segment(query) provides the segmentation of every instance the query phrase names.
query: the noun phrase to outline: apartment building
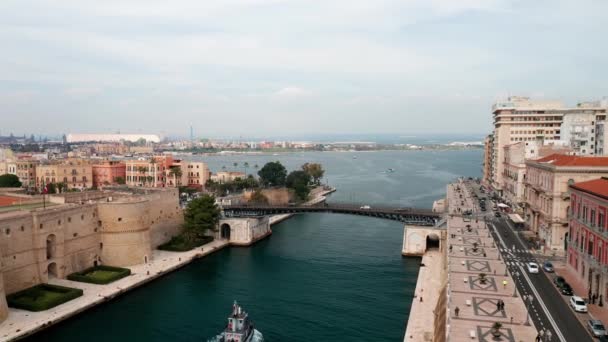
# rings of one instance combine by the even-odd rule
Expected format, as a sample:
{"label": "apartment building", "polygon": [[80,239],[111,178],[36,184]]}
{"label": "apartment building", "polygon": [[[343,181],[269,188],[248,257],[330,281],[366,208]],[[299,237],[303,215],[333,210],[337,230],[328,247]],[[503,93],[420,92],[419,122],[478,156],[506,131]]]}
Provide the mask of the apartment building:
{"label": "apartment building", "polygon": [[570,204],[570,197],[568,191],[569,186],[578,182],[583,182],[601,177],[608,176],[608,157],[596,157],[553,154],[539,159],[526,161],[524,196],[524,215],[528,226],[536,233],[540,240],[540,244],[546,249],[561,251],[565,250],[568,230],[568,208]]}
{"label": "apartment building", "polygon": [[60,161],[36,165],[35,171],[35,184],[38,189],[42,188],[47,184],[62,184],[69,189],[82,189],[91,188],[93,185],[93,179],[92,166],[89,160],[79,159],[68,159]]}
{"label": "apartment building", "polygon": [[583,182],[578,182],[569,186],[570,196],[569,224],[567,258],[567,265],[590,291],[592,295],[602,295],[604,299],[608,298],[608,223],[606,218],[608,206],[608,178],[601,178]]}
{"label": "apartment building", "polygon": [[493,162],[492,164],[493,156],[493,143],[494,138],[493,134],[489,134],[484,140],[484,154],[482,168],[482,183],[485,185],[491,184],[493,177]]}
{"label": "apartment building", "polygon": [[[503,194],[503,189],[505,169],[504,160],[504,146],[518,142],[526,142],[527,152],[533,158],[536,151],[544,145],[567,146],[574,143],[579,154],[588,155],[595,154],[597,137],[595,128],[589,128],[605,120],[607,108],[598,102],[581,103],[573,108],[567,108],[561,101],[532,100],[527,97],[512,96],[505,101],[500,101],[494,104],[492,108],[494,122],[492,161],[491,185],[499,194]],[[564,120],[564,116],[571,116],[565,120]]]}
{"label": "apartment building", "polygon": [[525,142],[517,142],[517,143],[506,145],[504,148],[504,163],[505,167],[502,187],[504,191],[503,196],[509,202],[516,206],[518,206],[524,202],[524,179],[526,167],[525,162]]}
{"label": "apartment building", "polygon": [[192,187],[196,187],[202,189],[205,185],[207,181],[211,178],[211,173],[206,163],[202,162],[188,161],[182,161],[182,185],[186,185]]}
{"label": "apartment building", "polygon": [[165,187],[169,185],[167,180],[170,168],[175,162],[172,156],[168,155],[162,155],[149,158],[139,158],[125,161],[126,169],[126,184],[130,186],[139,187]]}
{"label": "apartment building", "polygon": [[[18,177],[21,183],[22,183],[22,187],[30,188],[36,186],[36,166],[40,163],[36,160],[30,159],[22,159],[16,160],[14,162],[15,173]],[[11,165],[9,162],[9,168]]]}

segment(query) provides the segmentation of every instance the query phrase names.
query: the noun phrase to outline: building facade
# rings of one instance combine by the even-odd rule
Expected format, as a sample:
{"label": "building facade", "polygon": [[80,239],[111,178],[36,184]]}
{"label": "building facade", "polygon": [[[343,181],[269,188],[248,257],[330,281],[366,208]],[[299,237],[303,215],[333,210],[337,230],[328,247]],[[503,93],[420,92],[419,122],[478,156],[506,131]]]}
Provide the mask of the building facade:
{"label": "building facade", "polygon": [[42,189],[46,184],[62,184],[69,189],[85,189],[93,187],[93,179],[92,166],[89,160],[81,159],[68,159],[63,161],[44,164],[40,164],[36,166],[36,175],[35,184],[38,189]]}
{"label": "building facade", "polygon": [[524,181],[526,168],[525,161],[525,141],[504,146],[504,157],[505,155],[504,166],[505,164],[503,179],[503,197],[514,206],[519,207],[524,203]]}
{"label": "building facade", "polygon": [[[585,116],[591,116],[596,118],[589,123],[592,125],[605,120],[607,108],[598,103],[582,103],[573,108],[567,108],[560,101],[532,100],[527,97],[519,97],[513,96],[504,101],[499,101],[492,106],[494,122],[492,164],[492,178],[491,185],[501,195],[503,191],[504,163],[504,146],[518,142],[526,142],[530,145],[536,144],[537,149],[544,145],[569,145],[572,141],[579,142],[579,151],[585,150],[585,154],[591,154],[591,151],[595,151],[595,144],[590,143],[592,137],[587,135],[584,146],[582,138],[583,130],[579,132],[581,125],[585,126],[587,121],[583,120],[567,119],[564,126],[564,116],[573,115],[580,117]],[[562,129],[568,129],[568,141],[562,139],[564,133]],[[597,137],[593,136],[593,140],[597,141]]]}
{"label": "building facade", "polygon": [[482,168],[482,182],[485,186],[491,184],[493,177],[493,149],[494,151],[493,142],[494,139],[493,134],[489,134],[484,140],[484,152]]}
{"label": "building facade", "polygon": [[237,178],[245,179],[247,175],[243,172],[227,171],[221,171],[216,173],[212,174],[210,179],[216,182],[221,183],[226,183],[234,181]]}
{"label": "building facade", "polygon": [[164,187],[168,186],[168,176],[170,169],[175,163],[173,157],[169,155],[162,155],[149,158],[141,158],[125,161],[126,169],[126,184],[135,187]]}
{"label": "building facade", "polygon": [[553,154],[539,159],[526,161],[524,197],[525,197],[524,212],[527,225],[537,234],[542,248],[558,251],[564,251],[567,241],[566,237],[568,232],[568,208],[570,204],[568,189],[569,185],[601,177],[608,176],[608,157],[591,157]]}
{"label": "building facade", "polygon": [[22,184],[22,187],[31,188],[36,187],[36,168],[38,164],[38,161],[31,159],[23,159],[17,160],[14,163],[16,174]]}
{"label": "building facade", "polygon": [[101,164],[96,164],[92,165],[93,186],[98,188],[105,185],[113,185],[126,182],[126,166],[124,163],[117,161],[106,161]]}
{"label": "building facade", "polygon": [[570,186],[569,234],[567,256],[567,265],[575,273],[592,295],[601,295],[605,301],[608,296],[608,228],[607,221],[608,199],[608,178],[601,178],[589,181],[576,183]]}
{"label": "building facade", "polygon": [[186,185],[191,187],[195,187],[200,189],[204,188],[206,183],[211,177],[211,173],[206,163],[202,162],[188,161],[182,161],[181,163],[182,177],[181,181],[182,185]]}

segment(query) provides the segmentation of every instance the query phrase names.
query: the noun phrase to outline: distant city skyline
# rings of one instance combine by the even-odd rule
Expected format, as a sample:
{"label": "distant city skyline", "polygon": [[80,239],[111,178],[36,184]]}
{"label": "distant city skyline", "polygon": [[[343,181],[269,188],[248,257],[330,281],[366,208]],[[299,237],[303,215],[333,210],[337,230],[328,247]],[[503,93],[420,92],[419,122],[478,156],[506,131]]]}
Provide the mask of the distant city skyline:
{"label": "distant city skyline", "polygon": [[197,137],[249,137],[386,134],[407,135],[456,133],[482,136],[492,128],[491,105],[497,98],[518,95],[561,100],[572,106],[581,101],[597,100],[607,95],[608,63],[604,42],[608,29],[602,22],[608,10],[608,1],[519,1],[497,0],[320,1],[242,0],[218,1],[86,1],[7,0],[0,3],[0,41],[4,47],[0,59],[0,134],[57,136],[66,133],[148,133],[189,138],[191,124]]}

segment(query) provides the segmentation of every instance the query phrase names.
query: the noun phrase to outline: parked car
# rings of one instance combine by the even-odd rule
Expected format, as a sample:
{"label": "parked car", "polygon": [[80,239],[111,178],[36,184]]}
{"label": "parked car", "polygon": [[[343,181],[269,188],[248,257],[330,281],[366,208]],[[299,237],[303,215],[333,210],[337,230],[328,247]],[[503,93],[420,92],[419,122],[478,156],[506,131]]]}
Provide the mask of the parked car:
{"label": "parked car", "polygon": [[360,209],[368,210],[372,208],[368,205],[363,205],[365,206],[361,206]]}
{"label": "parked car", "polygon": [[556,276],[554,279],[554,282],[557,287],[561,289],[564,284],[566,284],[566,282],[564,278],[560,276]]}
{"label": "parked car", "polygon": [[595,337],[604,336],[606,335],[606,330],[604,326],[600,320],[592,319],[593,320],[588,320],[588,326],[591,331],[591,332]]}
{"label": "parked car", "polygon": [[526,265],[529,273],[539,273],[539,267],[537,263],[532,262],[528,262]]}
{"label": "parked car", "polygon": [[577,296],[572,296],[570,299],[570,304],[574,311],[583,313],[587,312],[587,305],[583,299],[581,297]]}
{"label": "parked car", "polygon": [[545,272],[552,273],[554,272],[554,270],[553,266],[551,262],[548,261],[543,264],[543,270],[544,268]]}
{"label": "parked car", "polygon": [[571,296],[573,295],[573,291],[571,287],[568,283],[564,283],[561,288],[561,290],[560,290],[562,294],[567,296]]}
{"label": "parked car", "polygon": [[602,335],[604,336],[599,336],[599,337],[598,341],[601,342],[608,342],[608,335]]}

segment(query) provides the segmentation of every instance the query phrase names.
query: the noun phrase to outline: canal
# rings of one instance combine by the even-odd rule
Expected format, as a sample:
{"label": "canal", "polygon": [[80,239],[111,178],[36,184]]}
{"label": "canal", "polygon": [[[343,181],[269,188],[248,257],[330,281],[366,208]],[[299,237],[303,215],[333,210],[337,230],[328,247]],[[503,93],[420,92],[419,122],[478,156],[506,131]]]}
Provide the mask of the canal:
{"label": "canal", "polygon": [[[273,227],[273,236],[249,248],[229,248],[202,259],[145,286],[31,337],[29,341],[204,341],[224,328],[233,300],[237,299],[250,314],[258,328],[269,341],[400,341],[403,336],[417,276],[419,259],[400,257],[403,225],[395,222],[365,217],[330,214],[302,214]],[[356,201],[372,205],[381,203],[397,205],[431,207],[433,200],[443,196],[447,182],[461,175],[479,176],[482,150],[469,151],[426,151],[353,153],[315,152],[273,155],[204,157],[212,171],[236,169],[245,172],[245,160],[249,165],[247,173],[256,172],[255,163],[260,167],[267,161],[280,160],[291,170],[306,162],[321,162],[324,166],[329,183],[339,189],[329,201]]]}

